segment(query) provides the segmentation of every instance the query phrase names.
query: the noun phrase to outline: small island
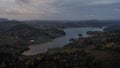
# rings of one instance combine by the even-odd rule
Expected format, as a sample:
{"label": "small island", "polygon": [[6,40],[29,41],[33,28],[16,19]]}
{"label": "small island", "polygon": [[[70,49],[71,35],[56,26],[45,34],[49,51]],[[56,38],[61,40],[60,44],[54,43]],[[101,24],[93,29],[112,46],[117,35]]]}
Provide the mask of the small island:
{"label": "small island", "polygon": [[82,34],[78,34],[78,36],[81,36],[79,37],[84,36]]}

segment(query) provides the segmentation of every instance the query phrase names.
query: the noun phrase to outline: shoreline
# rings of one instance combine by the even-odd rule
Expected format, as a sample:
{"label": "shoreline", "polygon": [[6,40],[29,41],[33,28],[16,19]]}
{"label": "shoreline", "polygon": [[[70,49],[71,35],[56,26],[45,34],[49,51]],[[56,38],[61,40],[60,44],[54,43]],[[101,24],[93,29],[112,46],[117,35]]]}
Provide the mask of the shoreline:
{"label": "shoreline", "polygon": [[[44,53],[47,52],[50,49],[54,48],[53,46],[52,48],[49,48],[50,46],[48,46],[48,48],[45,49],[44,50],[42,49],[41,50],[43,50],[42,52],[39,53],[38,54]],[[26,56],[31,56],[31,54],[27,54],[27,52],[32,53],[32,52],[29,50],[28,51],[25,51],[21,54]],[[36,44],[37,45],[40,46],[40,45],[43,45],[47,43],[50,43],[50,42],[47,42],[42,44]],[[29,46],[29,49],[32,48],[32,46],[34,47],[35,45]],[[100,28],[101,30],[100,31],[103,31],[104,30],[103,28],[105,27],[103,26],[102,29]],[[95,28],[95,27],[90,27],[90,28]],[[37,53],[32,55],[37,55]],[[83,28],[83,27],[79,27],[79,28]],[[88,28],[88,27],[84,27],[84,28]],[[61,38],[61,37],[58,37],[58,38]],[[74,28],[76,28],[75,26]],[[88,35],[87,33],[88,31],[86,33]],[[57,38],[55,38],[56,40]],[[57,48],[57,47],[54,47]],[[47,51],[46,50],[47,49]],[[78,28],[78,27],[77,27]],[[82,34],[83,35],[83,34]],[[64,37],[64,36],[63,36]],[[54,40],[54,39],[53,39]],[[53,41],[54,42],[54,41]],[[69,43],[68,43],[69,44]]]}

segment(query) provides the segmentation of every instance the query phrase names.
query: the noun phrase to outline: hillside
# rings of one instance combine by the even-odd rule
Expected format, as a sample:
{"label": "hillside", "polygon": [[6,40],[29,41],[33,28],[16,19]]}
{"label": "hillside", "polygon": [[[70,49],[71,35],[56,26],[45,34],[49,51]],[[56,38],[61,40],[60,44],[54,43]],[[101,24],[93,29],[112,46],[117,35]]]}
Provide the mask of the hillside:
{"label": "hillside", "polygon": [[33,40],[37,43],[39,43],[49,41],[54,38],[59,37],[65,34],[64,33],[62,30],[54,29],[37,29],[30,26],[26,24],[19,24],[21,25],[17,25],[13,27],[4,33],[3,35],[11,36],[12,37],[16,37],[26,41],[27,42],[31,40]]}
{"label": "hillside", "polygon": [[[29,49],[28,48],[27,46],[35,44],[38,44],[50,41],[55,38],[62,36],[66,35],[65,34],[62,30],[59,30],[54,28],[53,30],[53,28],[49,29],[51,28],[47,29],[37,29],[30,26],[26,24],[19,22],[14,21],[13,23],[13,21],[11,22],[7,21],[9,22],[5,22],[4,25],[2,22],[2,26],[4,26],[3,30],[4,29],[3,31],[1,28],[0,33],[0,52],[4,52],[10,54],[17,55],[15,54],[20,54],[24,51]],[[7,29],[4,27],[8,26],[10,28],[8,29],[7,27]],[[6,51],[3,50],[6,49]],[[6,25],[7,24],[9,25]]]}
{"label": "hillside", "polygon": [[[17,55],[15,56],[5,52],[0,52],[0,58],[3,58],[0,61],[0,67],[7,68],[16,68],[14,67],[21,68],[76,68],[74,67],[79,68],[119,68],[120,66],[120,61],[119,63],[120,57],[120,31],[107,31],[105,32],[94,32],[90,34],[93,36],[86,38],[81,38],[74,40],[65,46],[61,48],[49,49],[48,52],[41,54],[33,56],[19,56]],[[9,62],[10,61],[12,62]]]}
{"label": "hillside", "polygon": [[18,25],[19,24],[23,24],[23,22],[11,20],[11,22],[9,19],[8,21],[4,21],[0,22],[0,29],[7,30],[13,27],[14,26]]}
{"label": "hillside", "polygon": [[120,24],[116,25],[114,25],[110,26],[103,30],[108,31],[119,31],[120,29]]}
{"label": "hillside", "polygon": [[[30,45],[43,43],[46,42],[50,41],[55,38],[60,37],[65,35],[65,33],[61,30],[57,28],[60,28],[63,23],[61,25],[56,24],[55,27],[49,26],[51,27],[39,28],[35,28],[35,26],[31,26],[30,24],[27,24],[20,22],[15,21],[13,24],[7,25],[9,28],[5,29],[6,26],[4,22],[2,29],[0,29],[0,68],[119,68],[120,66],[120,61],[119,63],[120,57],[120,32],[118,22],[116,26],[113,22],[105,29],[105,32],[97,32],[99,31],[93,32],[86,32],[91,35],[92,35],[91,37],[83,38],[81,38],[70,40],[70,43],[61,48],[47,49],[49,50],[45,53],[32,56],[25,56],[20,54],[24,52],[24,51],[29,50],[28,46]],[[61,27],[81,27],[85,26],[92,27],[92,24],[94,23],[94,27],[99,27],[108,25],[108,23],[106,24],[97,24],[96,21],[94,22],[93,23],[89,23],[87,22],[86,26],[84,23],[80,25],[80,23],[75,23],[73,22],[68,25],[66,25],[69,23],[64,23],[65,25]],[[40,24],[40,22],[38,26],[42,26]],[[8,24],[11,22],[7,22]]]}
{"label": "hillside", "polygon": [[[66,47],[50,50],[49,50],[41,60],[38,60],[39,63],[35,65],[35,68],[54,68],[52,67],[59,68],[76,68],[74,67],[79,68],[119,68],[120,66],[120,61],[119,63],[120,57],[120,31],[111,31],[113,32],[109,31],[111,32],[107,32],[95,33],[94,31],[94,35],[92,37],[84,38],[80,38],[65,46]],[[57,52],[54,52],[55,51]]]}
{"label": "hillside", "polygon": [[0,22],[4,21],[8,21],[8,19],[6,18],[0,18]]}

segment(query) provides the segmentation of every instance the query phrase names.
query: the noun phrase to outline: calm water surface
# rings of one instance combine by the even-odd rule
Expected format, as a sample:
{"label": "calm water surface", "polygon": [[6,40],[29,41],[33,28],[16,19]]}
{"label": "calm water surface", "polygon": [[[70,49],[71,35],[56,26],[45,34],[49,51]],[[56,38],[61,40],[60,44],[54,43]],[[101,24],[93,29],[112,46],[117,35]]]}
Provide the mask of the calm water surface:
{"label": "calm water surface", "polygon": [[77,39],[79,37],[78,34],[82,34],[82,37],[86,37],[90,36],[86,34],[86,32],[91,31],[103,31],[104,27],[102,28],[98,28],[86,27],[83,27],[79,28],[69,28],[63,29],[66,34],[65,36],[57,38],[53,40],[51,41],[53,42],[49,42],[41,44],[33,45],[29,46],[30,50],[28,51],[26,51],[22,54],[27,56],[31,55],[35,55],[46,52],[49,48],[63,47],[64,45],[68,44],[70,39],[72,38],[76,38]]}

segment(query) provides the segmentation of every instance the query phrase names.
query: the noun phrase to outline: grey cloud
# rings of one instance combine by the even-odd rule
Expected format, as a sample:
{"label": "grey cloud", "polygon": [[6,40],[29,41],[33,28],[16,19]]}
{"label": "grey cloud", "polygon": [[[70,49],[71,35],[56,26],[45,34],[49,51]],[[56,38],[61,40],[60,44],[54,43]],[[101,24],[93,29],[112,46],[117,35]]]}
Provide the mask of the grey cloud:
{"label": "grey cloud", "polygon": [[5,14],[12,15],[24,15],[20,12],[15,10],[10,10],[10,11],[7,9],[0,9],[0,14],[5,15],[3,14],[7,15]]}
{"label": "grey cloud", "polygon": [[29,0],[14,0],[18,3],[23,3],[28,4],[26,3],[31,3],[31,1]]}
{"label": "grey cloud", "polygon": [[[15,9],[10,8],[9,10],[0,10],[0,14],[1,14],[5,13],[3,14],[13,15],[15,16],[20,15],[22,17],[26,17],[30,18],[26,15],[30,15],[33,18],[38,19],[36,18],[45,19],[96,19],[94,18],[98,19],[103,18],[101,19],[112,18],[120,18],[120,14],[119,10],[120,6],[120,0],[15,0],[15,3],[13,3],[18,5],[14,7],[13,8]],[[9,4],[8,7],[9,9]]]}
{"label": "grey cloud", "polygon": [[[113,9],[120,8],[120,1],[118,0],[101,0],[99,3],[99,0],[91,0],[87,1],[89,0],[83,0],[85,1],[81,0],[73,0],[75,1],[69,0],[70,1],[66,0],[61,0],[59,1],[58,2],[54,4],[59,12],[58,14],[54,14],[55,17],[62,18],[62,16],[64,20],[64,18],[71,19],[107,19],[111,18],[109,19],[114,18],[112,19],[116,18],[120,18],[120,12],[119,12]],[[88,1],[91,1],[92,2],[90,2]]]}

